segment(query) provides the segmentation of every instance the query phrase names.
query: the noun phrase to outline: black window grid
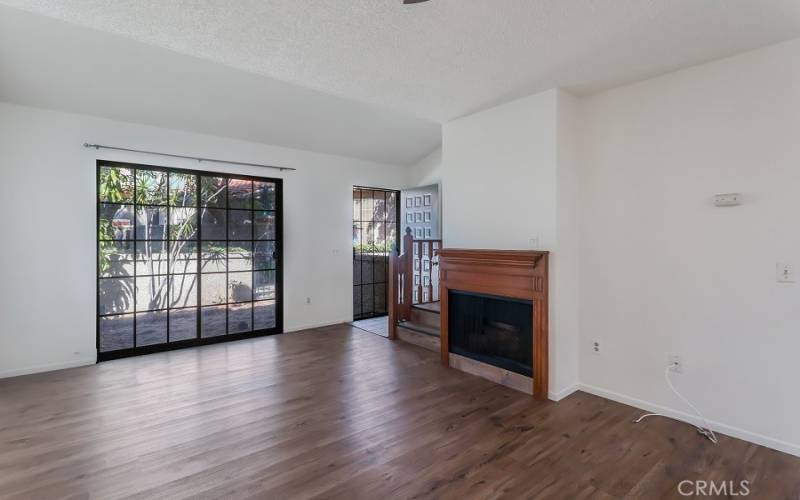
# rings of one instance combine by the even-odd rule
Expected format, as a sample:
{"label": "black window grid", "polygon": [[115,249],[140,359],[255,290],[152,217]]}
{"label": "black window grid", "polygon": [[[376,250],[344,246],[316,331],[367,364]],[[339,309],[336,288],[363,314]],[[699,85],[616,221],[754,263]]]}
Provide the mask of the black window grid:
{"label": "black window grid", "polygon": [[[358,217],[353,216],[353,225],[358,227],[359,233],[359,246],[357,250],[354,245],[353,252],[354,266],[360,265],[359,283],[354,283],[354,306],[358,297],[359,310],[354,309],[354,320],[365,319],[388,315],[388,257],[392,250],[399,248],[400,236],[399,226],[400,210],[400,192],[396,190],[353,186],[353,201],[359,200]],[[372,252],[372,263],[366,266],[364,260],[365,235],[370,224],[383,224],[385,245],[383,251],[379,253]],[[365,218],[364,203],[365,199],[383,201],[384,213],[376,219],[374,205],[369,218]],[[372,286],[372,306],[370,311],[365,308],[364,293],[364,287]],[[378,254],[385,262],[383,273],[376,273],[375,258]],[[383,285],[383,308],[376,307],[378,293],[376,285]],[[394,227],[394,237],[391,248],[388,232],[390,225]],[[394,193],[394,210],[389,214],[389,197]],[[370,270],[369,279],[365,278],[365,268]],[[356,259],[360,253],[360,260]],[[376,199],[375,194],[380,194]]]}
{"label": "black window grid", "polygon": [[[190,170],[98,160],[97,165],[97,315],[97,340],[98,360],[108,359],[187,346],[255,336],[268,335],[281,332],[283,320],[282,309],[282,180],[233,174]],[[189,175],[196,179],[194,204],[167,204],[138,203],[138,174],[140,170],[165,172],[167,199],[171,198],[172,185],[170,177],[175,174]],[[225,239],[207,240],[225,242],[226,254],[226,271],[210,272],[202,270],[202,209],[215,208],[225,211]],[[131,207],[133,220],[132,229],[133,239],[100,239],[99,234],[101,207],[111,205]],[[101,318],[133,316],[133,347],[110,351],[101,351],[100,332]],[[128,311],[100,314],[100,285],[102,280],[129,279],[133,281],[132,306]],[[100,242],[127,243],[132,246],[130,263],[133,274],[125,276],[100,276]],[[132,200],[116,202],[101,200],[100,177],[103,168],[131,169],[133,181]],[[145,349],[139,349],[138,342],[137,317],[140,313],[166,312],[166,342],[154,345],[149,343]],[[141,277],[166,277],[166,306],[153,309],[138,309],[137,279]],[[167,238],[138,238],[136,229],[138,224],[137,212],[140,207],[164,208],[166,212],[165,227]],[[166,246],[165,257],[166,273],[139,273],[137,269],[139,247],[148,243],[162,243]],[[196,309],[196,334],[194,339],[183,339],[175,344],[170,341],[170,311],[182,311]],[[170,232],[172,209],[195,209],[196,238],[172,238]],[[172,276],[196,276],[195,306],[173,306]],[[175,243],[196,243],[193,259],[182,259],[196,262],[196,272],[170,272],[171,246]],[[202,275],[225,274],[225,301],[211,305],[202,305]],[[212,338],[202,337],[202,313],[204,308],[225,307],[225,334]],[[231,271],[228,261],[228,251],[231,242],[249,242],[251,249],[251,270]],[[202,181],[204,177],[225,178],[225,205],[202,203]],[[250,305],[250,331],[232,334],[229,322],[230,306]],[[250,300],[231,301],[230,274],[249,272],[251,287]],[[230,180],[250,183],[249,208],[230,208]],[[250,238],[231,239],[230,211],[250,213]],[[273,272],[274,291],[271,297],[255,299],[256,273]],[[274,327],[265,329],[256,329],[255,307],[269,303],[274,306]],[[254,188],[256,182],[274,185],[273,206],[269,209],[256,205],[256,194]],[[255,246],[260,243],[273,243],[272,267],[257,267],[255,263]],[[254,229],[257,214],[266,214],[273,217],[272,238],[257,238]]]}

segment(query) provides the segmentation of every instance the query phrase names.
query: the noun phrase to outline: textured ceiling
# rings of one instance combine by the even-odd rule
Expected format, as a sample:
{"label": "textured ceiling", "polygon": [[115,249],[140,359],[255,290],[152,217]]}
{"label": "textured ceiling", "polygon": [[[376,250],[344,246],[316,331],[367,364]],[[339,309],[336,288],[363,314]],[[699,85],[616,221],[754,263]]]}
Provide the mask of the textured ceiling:
{"label": "textured ceiling", "polygon": [[519,96],[559,85],[583,94],[800,36],[800,0],[437,0],[405,7],[397,0],[2,0],[2,3],[117,34],[336,95],[381,105],[440,122]]}
{"label": "textured ceiling", "polygon": [[[328,94],[123,37],[0,5],[0,101],[99,116],[112,119],[240,139],[397,165],[413,164],[440,145],[441,125],[378,106]],[[101,138],[81,137],[80,141],[101,142]],[[135,144],[121,144],[128,147],[143,147]]]}

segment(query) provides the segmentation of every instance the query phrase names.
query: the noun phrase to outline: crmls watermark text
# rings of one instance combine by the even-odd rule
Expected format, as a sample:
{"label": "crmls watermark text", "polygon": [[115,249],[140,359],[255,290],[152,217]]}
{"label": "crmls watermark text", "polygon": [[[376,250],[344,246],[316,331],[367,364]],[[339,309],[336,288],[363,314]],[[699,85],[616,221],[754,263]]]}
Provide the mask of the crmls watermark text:
{"label": "crmls watermark text", "polygon": [[726,496],[730,497],[743,496],[748,496],[750,493],[750,485],[748,480],[743,480],[738,482],[730,481],[683,480],[678,485],[678,492],[683,496]]}

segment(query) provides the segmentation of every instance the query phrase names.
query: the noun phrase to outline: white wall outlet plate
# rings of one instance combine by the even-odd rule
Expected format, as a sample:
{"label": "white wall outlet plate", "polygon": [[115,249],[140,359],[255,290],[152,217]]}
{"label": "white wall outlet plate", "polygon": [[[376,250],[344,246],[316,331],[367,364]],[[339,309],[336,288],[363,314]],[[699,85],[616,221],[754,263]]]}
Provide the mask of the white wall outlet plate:
{"label": "white wall outlet plate", "polygon": [[793,268],[792,264],[778,263],[776,269],[776,278],[777,282],[786,283],[791,283],[795,282],[795,277]]}
{"label": "white wall outlet plate", "polygon": [[592,340],[591,348],[593,354],[598,355],[601,353],[600,348],[600,342],[597,338],[596,339]]}
{"label": "white wall outlet plate", "polygon": [[736,206],[741,204],[742,197],[741,193],[725,193],[723,194],[718,194],[714,196],[714,205],[718,207]]}

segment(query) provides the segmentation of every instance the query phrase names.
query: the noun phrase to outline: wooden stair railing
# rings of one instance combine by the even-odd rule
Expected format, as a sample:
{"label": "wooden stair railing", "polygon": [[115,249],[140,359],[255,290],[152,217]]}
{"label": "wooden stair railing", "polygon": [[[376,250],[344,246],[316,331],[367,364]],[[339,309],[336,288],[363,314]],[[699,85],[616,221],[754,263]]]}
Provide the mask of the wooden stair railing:
{"label": "wooden stair railing", "polygon": [[389,309],[389,339],[395,339],[397,323],[411,320],[411,311],[412,305],[438,301],[438,263],[436,259],[436,255],[442,246],[442,240],[427,239],[423,240],[414,240],[411,228],[406,228],[401,244],[402,253],[392,252],[389,259],[389,279],[388,283]]}
{"label": "wooden stair railing", "polygon": [[400,281],[399,270],[399,258],[396,250],[392,250],[389,257],[388,296],[388,338],[394,341],[397,337],[397,323],[400,316],[399,307],[401,306],[399,296],[401,289],[399,285]]}

